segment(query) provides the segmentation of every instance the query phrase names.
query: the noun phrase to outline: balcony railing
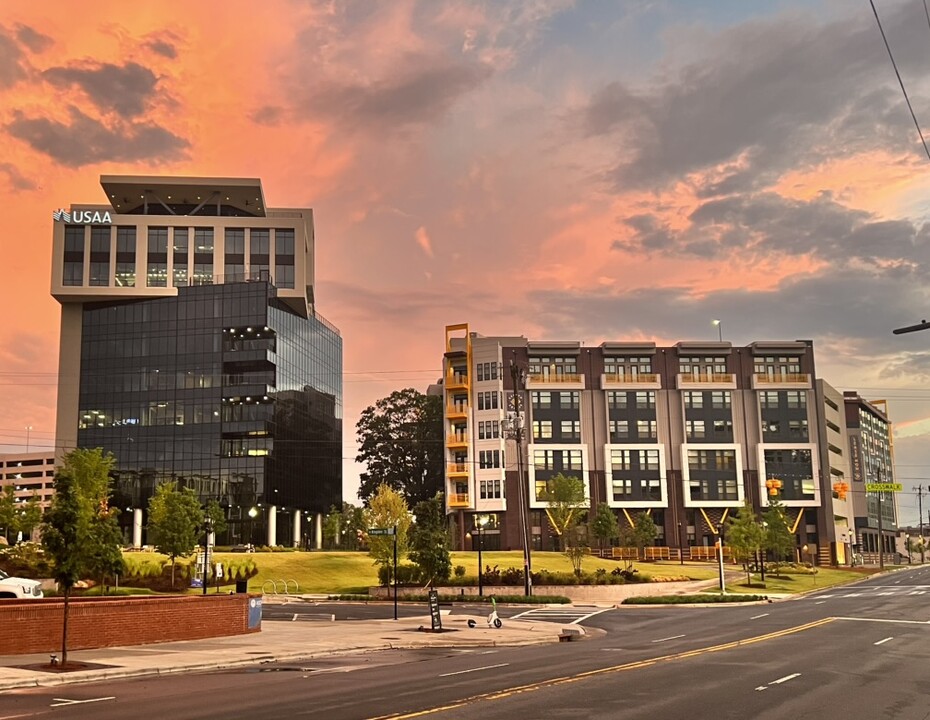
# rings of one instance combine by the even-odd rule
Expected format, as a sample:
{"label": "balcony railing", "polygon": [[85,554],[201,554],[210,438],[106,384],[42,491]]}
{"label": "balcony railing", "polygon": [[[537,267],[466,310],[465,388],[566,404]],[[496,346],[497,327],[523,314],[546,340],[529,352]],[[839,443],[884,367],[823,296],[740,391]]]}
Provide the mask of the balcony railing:
{"label": "balcony railing", "polygon": [[465,415],[468,411],[468,404],[463,402],[457,403],[448,403],[446,406],[446,416]]}
{"label": "balcony railing", "polygon": [[464,387],[468,385],[468,375],[464,373],[446,372],[446,387]]}
{"label": "balcony railing", "polygon": [[449,496],[449,503],[450,507],[467,507],[469,504],[469,495],[466,493],[451,493]]}
{"label": "balcony railing", "polygon": [[468,434],[463,432],[459,432],[457,433],[450,433],[447,437],[447,445],[463,445],[468,444],[469,440]]}
{"label": "balcony railing", "polygon": [[469,470],[468,463],[461,463],[451,462],[447,464],[447,471],[449,475],[467,475]]}
{"label": "balcony railing", "polygon": [[545,383],[581,383],[583,375],[575,373],[532,373],[528,375],[528,382]]}
{"label": "balcony railing", "polygon": [[661,389],[661,376],[655,373],[621,373],[605,373],[601,375],[601,388],[609,388],[648,389],[652,390]]}
{"label": "balcony railing", "polygon": [[735,375],[727,373],[702,373],[700,374],[683,374],[679,375],[680,383],[704,383],[708,384],[717,383],[728,383],[735,382]]}
{"label": "balcony railing", "polygon": [[775,384],[798,383],[809,383],[811,377],[807,374],[800,373],[782,374],[774,374],[758,373],[754,375],[755,381],[759,383],[771,383]]}
{"label": "balcony railing", "polygon": [[621,383],[625,384],[630,383],[653,383],[658,382],[658,375],[654,373],[627,374],[623,373],[604,373],[604,379],[606,383]]}

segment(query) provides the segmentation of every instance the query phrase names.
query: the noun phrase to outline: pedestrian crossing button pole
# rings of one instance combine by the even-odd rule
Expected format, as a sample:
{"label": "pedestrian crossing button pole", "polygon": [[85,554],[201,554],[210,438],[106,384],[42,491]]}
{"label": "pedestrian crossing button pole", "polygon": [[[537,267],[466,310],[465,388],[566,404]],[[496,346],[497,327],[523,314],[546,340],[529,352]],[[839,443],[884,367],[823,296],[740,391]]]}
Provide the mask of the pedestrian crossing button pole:
{"label": "pedestrian crossing button pole", "polygon": [[723,538],[723,522],[717,524],[717,531],[718,539],[716,544],[718,549],[719,586],[721,593],[726,594],[724,574],[723,551],[724,553]]}

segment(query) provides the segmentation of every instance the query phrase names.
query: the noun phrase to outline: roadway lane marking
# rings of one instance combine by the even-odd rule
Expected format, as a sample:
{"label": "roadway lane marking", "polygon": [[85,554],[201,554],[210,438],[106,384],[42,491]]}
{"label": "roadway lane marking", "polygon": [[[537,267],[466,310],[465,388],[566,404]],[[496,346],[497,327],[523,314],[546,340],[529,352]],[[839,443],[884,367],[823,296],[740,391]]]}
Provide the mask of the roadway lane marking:
{"label": "roadway lane marking", "polygon": [[438,677],[446,677],[481,671],[499,668],[508,666],[510,663],[502,663],[493,665],[453,672],[438,675]]}
{"label": "roadway lane marking", "polygon": [[759,615],[751,617],[750,619],[753,620],[765,617],[769,615],[769,613],[764,613]]}
{"label": "roadway lane marking", "polygon": [[826,594],[818,596],[818,597],[826,599],[835,597],[835,595],[833,594]]}
{"label": "roadway lane marking", "polygon": [[[490,701],[503,699],[511,696],[584,680],[588,678],[653,666],[659,663],[685,659],[709,653],[724,651],[790,635],[818,627],[833,622],[835,618],[828,617],[802,625],[744,639],[634,662],[587,671],[568,676],[553,678],[529,684],[476,695],[439,706],[403,714],[391,714],[372,717],[368,720],[408,720],[464,707],[480,701]],[[296,714],[305,715],[317,712],[317,710],[308,710]]]}
{"label": "roadway lane marking", "polygon": [[81,700],[74,700],[62,698],[52,698],[56,702],[49,706],[51,707],[56,707],[92,703],[104,701],[115,700],[116,696],[107,696],[109,697],[104,697]]}
{"label": "roadway lane marking", "polygon": [[883,639],[874,643],[873,644],[873,645],[878,646],[883,644],[893,639],[893,637],[887,637]]}
{"label": "roadway lane marking", "polygon": [[832,619],[839,620],[885,623],[900,624],[907,624],[930,625],[930,620],[926,621],[905,620],[899,619],[889,619],[839,616]]}
{"label": "roadway lane marking", "polygon": [[818,602],[814,603],[816,604],[823,604],[826,602],[824,601],[820,601]]}
{"label": "roadway lane marking", "polygon": [[768,684],[770,685],[777,685],[791,680],[800,676],[802,673],[794,673],[789,675],[788,675],[773,681]]}
{"label": "roadway lane marking", "polygon": [[664,642],[669,640],[678,639],[686,636],[682,633],[681,635],[671,636],[665,638],[657,639],[650,641],[653,643],[657,643]]}

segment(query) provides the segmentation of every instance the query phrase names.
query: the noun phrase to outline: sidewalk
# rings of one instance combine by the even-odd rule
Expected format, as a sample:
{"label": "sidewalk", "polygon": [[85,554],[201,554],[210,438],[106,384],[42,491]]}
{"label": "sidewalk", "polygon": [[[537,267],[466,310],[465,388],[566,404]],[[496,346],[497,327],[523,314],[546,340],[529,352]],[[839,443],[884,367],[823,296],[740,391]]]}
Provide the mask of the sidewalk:
{"label": "sidewalk", "polygon": [[[97,663],[108,667],[61,673],[24,669],[19,667],[49,663],[49,654],[0,656],[0,691],[17,688],[89,682],[118,678],[220,669],[265,663],[305,660],[335,655],[392,649],[515,646],[558,642],[562,632],[585,633],[579,626],[565,626],[549,622],[529,622],[506,619],[501,629],[488,629],[485,616],[442,615],[443,633],[419,632],[420,627],[430,628],[430,616],[391,620],[295,622],[264,620],[261,632],[240,636],[69,652],[69,662]],[[468,619],[476,620],[477,628],[467,628]]]}

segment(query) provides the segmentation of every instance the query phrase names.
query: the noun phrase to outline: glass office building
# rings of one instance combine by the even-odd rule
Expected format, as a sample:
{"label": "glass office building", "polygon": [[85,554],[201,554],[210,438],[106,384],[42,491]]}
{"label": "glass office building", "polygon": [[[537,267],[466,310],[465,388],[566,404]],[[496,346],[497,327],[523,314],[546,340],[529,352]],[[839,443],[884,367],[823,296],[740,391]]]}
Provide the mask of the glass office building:
{"label": "glass office building", "polygon": [[[203,502],[215,499],[226,511],[229,531],[217,539],[222,544],[318,545],[319,515],[341,502],[342,388],[342,341],[338,331],[316,312],[313,300],[313,230],[310,210],[266,210],[258,181],[108,177],[101,181],[111,198],[108,222],[74,223],[79,211],[56,223],[53,293],[63,304],[58,433],[63,453],[73,447],[102,447],[116,456],[115,504],[135,512],[123,515],[127,533],[139,545],[144,511],[158,483],[170,480],[194,489]],[[190,199],[212,198],[215,203],[196,208]],[[132,196],[132,209],[116,201]]]}

